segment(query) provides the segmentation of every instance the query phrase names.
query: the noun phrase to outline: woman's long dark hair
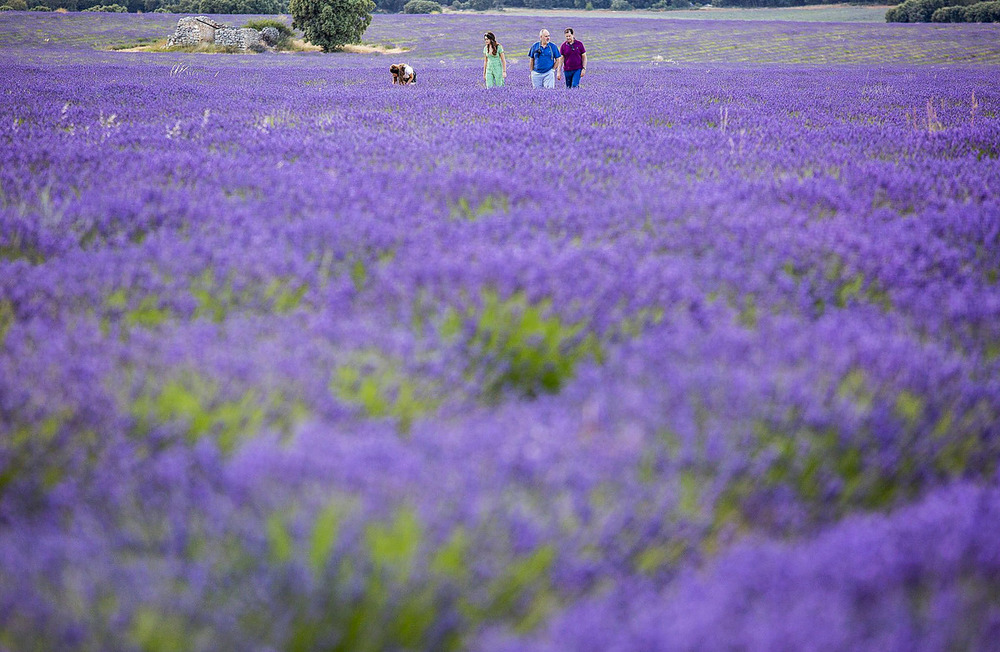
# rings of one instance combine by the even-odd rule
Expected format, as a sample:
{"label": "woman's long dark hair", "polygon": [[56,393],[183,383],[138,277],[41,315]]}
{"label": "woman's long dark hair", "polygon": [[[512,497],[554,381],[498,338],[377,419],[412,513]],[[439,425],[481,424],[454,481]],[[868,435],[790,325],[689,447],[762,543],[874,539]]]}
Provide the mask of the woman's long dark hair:
{"label": "woman's long dark hair", "polygon": [[497,43],[495,35],[491,32],[487,32],[484,36],[489,42],[487,46],[489,49],[492,56],[496,56],[498,51],[499,44]]}

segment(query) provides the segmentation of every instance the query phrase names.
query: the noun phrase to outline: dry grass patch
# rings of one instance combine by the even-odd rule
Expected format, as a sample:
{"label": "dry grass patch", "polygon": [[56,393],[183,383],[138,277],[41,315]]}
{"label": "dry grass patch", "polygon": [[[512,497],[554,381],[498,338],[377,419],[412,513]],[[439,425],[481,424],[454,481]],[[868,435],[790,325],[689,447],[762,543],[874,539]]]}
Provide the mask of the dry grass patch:
{"label": "dry grass patch", "polygon": [[291,42],[291,48],[287,51],[302,52],[318,52],[323,51],[321,47],[307,42],[301,39],[293,39]]}
{"label": "dry grass patch", "polygon": [[[232,47],[219,46],[212,44],[200,44],[196,46],[180,46],[168,47],[166,38],[153,41],[142,42],[113,46],[109,49],[120,52],[178,52],[211,54],[226,53],[249,53]],[[395,47],[367,44],[353,44],[342,47],[344,52],[359,54],[399,54],[409,51],[409,48]],[[322,52],[322,47],[306,42],[301,39],[292,39],[289,47],[277,52]]]}
{"label": "dry grass patch", "polygon": [[150,42],[141,42],[137,44],[112,46],[111,50],[122,52],[173,52],[196,53],[214,54],[225,53],[248,53],[234,47],[222,46],[212,44],[204,43],[197,45],[174,46],[172,47],[167,45],[167,39],[163,38]]}
{"label": "dry grass patch", "polygon": [[351,53],[362,54],[400,54],[409,51],[409,48],[395,47],[388,47],[380,45],[358,44],[349,44],[342,47],[342,51]]}

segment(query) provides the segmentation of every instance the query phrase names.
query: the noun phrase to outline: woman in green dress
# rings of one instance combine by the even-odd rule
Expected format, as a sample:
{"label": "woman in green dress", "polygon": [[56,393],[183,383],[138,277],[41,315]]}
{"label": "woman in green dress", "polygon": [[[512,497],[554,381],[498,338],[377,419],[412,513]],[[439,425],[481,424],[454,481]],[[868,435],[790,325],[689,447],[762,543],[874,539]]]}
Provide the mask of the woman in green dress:
{"label": "woman in green dress", "polygon": [[491,32],[487,32],[484,36],[485,44],[483,52],[484,56],[483,73],[486,88],[502,87],[507,74],[507,66],[503,48],[496,40],[495,35]]}

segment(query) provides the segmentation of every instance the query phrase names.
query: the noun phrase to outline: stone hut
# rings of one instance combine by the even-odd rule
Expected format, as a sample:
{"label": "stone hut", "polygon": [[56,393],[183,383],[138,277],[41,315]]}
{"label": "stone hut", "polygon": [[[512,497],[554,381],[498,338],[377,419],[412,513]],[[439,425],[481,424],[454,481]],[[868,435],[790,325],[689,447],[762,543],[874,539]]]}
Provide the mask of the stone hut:
{"label": "stone hut", "polygon": [[168,46],[193,45],[204,43],[214,43],[216,30],[226,26],[206,16],[199,16],[195,17],[184,17],[179,20],[174,32],[168,39]]}
{"label": "stone hut", "polygon": [[246,50],[259,51],[264,49],[264,45],[262,40],[260,31],[252,28],[243,28],[223,27],[216,30],[214,44],[222,46],[235,47],[242,50]]}
{"label": "stone hut", "polygon": [[192,46],[202,44],[212,44],[239,49],[245,51],[261,51],[265,49],[265,45],[261,37],[261,32],[251,28],[237,28],[220,23],[206,16],[189,17],[179,19],[174,33],[168,38],[167,45],[171,47],[176,46]]}

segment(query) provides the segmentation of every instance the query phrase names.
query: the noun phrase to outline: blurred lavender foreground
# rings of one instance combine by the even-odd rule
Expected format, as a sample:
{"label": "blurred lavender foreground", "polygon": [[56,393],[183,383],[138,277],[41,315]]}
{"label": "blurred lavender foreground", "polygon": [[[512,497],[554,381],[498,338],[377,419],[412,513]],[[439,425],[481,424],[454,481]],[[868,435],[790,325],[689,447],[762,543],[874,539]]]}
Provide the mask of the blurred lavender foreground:
{"label": "blurred lavender foreground", "polygon": [[[0,14],[0,561],[0,650],[1000,650],[1000,93],[995,64],[1000,58],[999,26],[736,24],[606,18],[573,21],[593,63],[581,89],[530,92],[523,54],[543,20],[534,18],[377,16],[367,37],[408,46],[420,85],[390,87],[387,60],[376,55],[222,55],[123,53],[93,49],[169,34],[176,16],[50,15]],[[483,30],[493,29],[514,59],[507,89],[477,89]]]}

